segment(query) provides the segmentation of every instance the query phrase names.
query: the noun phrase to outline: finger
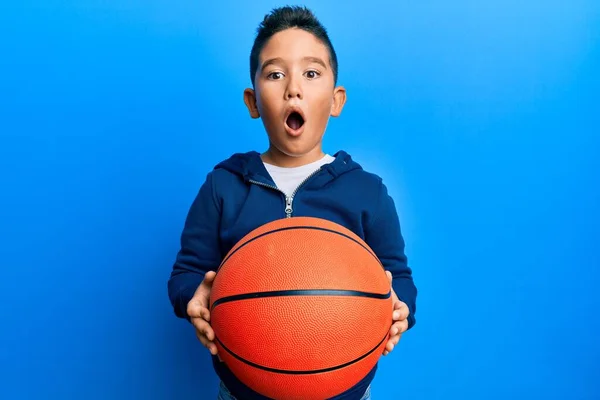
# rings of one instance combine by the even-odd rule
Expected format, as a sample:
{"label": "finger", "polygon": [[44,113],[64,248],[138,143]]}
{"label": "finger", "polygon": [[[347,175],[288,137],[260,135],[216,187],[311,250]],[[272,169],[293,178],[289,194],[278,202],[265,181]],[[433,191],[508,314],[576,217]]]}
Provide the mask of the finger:
{"label": "finger", "polygon": [[209,271],[204,275],[204,279],[203,282],[208,284],[212,284],[213,281],[216,276],[216,272],[214,271]]}
{"label": "finger", "polygon": [[399,321],[393,324],[391,327],[389,332],[390,336],[395,336],[404,333],[408,328],[408,323],[405,319],[404,321]]}
{"label": "finger", "polygon": [[206,325],[196,329],[196,335],[203,345],[209,349],[212,353],[216,354],[216,346],[214,342],[215,337],[214,332],[211,327],[207,324],[199,324],[202,325]]}
{"label": "finger", "polygon": [[388,341],[385,348],[388,353],[392,352],[395,346],[395,344],[393,340],[388,340]]}
{"label": "finger", "polygon": [[390,335],[388,341],[394,344],[394,346],[397,345],[400,340],[402,336],[403,332],[402,333],[400,328],[399,331],[398,329],[399,333],[392,335]]}
{"label": "finger", "polygon": [[204,305],[204,301],[199,297],[193,297],[188,304],[187,310],[188,316],[197,318],[199,317],[204,318],[210,315],[208,308]]}
{"label": "finger", "polygon": [[395,347],[399,342],[401,338],[402,335],[401,334],[397,334],[397,335],[390,336],[390,337],[387,343],[386,342],[385,352],[386,350],[389,354]]}
{"label": "finger", "polygon": [[210,321],[210,317],[211,315],[209,309],[205,307],[201,307],[200,312],[200,318],[208,322]]}
{"label": "finger", "polygon": [[212,355],[216,355],[218,351],[216,345],[211,341],[204,335],[199,331],[196,331],[196,335],[199,340],[202,344],[204,346],[209,350]]}
{"label": "finger", "polygon": [[392,281],[392,276],[391,272],[386,270],[385,272],[388,279],[391,285]]}
{"label": "finger", "polygon": [[202,344],[204,346],[210,350],[211,345],[215,344],[214,343],[207,339],[207,338],[202,332],[198,331],[196,331],[196,335],[199,340]]}
{"label": "finger", "polygon": [[205,297],[207,302],[209,297],[213,282],[216,276],[216,272],[212,271],[208,271],[204,276],[203,280],[198,286],[194,294],[193,299],[200,298],[204,299]]}
{"label": "finger", "polygon": [[385,356],[389,355],[391,351],[389,349],[388,351],[388,346],[386,343],[386,346],[383,351],[383,355]]}
{"label": "finger", "polygon": [[389,332],[390,336],[393,336],[401,334],[407,331],[408,327],[408,321],[406,320],[402,320],[404,321],[399,321],[394,323],[391,327]]}
{"label": "finger", "polygon": [[202,332],[198,330],[196,330],[195,333],[199,341],[206,347],[208,347],[210,343],[210,342]]}
{"label": "finger", "polygon": [[203,332],[205,336],[206,336],[208,340],[213,341],[214,341],[215,337],[214,331],[210,325],[208,324],[205,325]]}
{"label": "finger", "polygon": [[205,321],[199,318],[192,319],[192,322],[197,331],[201,333],[202,335],[206,336],[208,340],[213,341],[215,336],[214,331],[210,325]]}
{"label": "finger", "polygon": [[406,320],[407,319],[410,312],[406,304],[402,302],[397,302],[394,307],[396,308],[393,312],[393,316],[392,317],[394,321]]}
{"label": "finger", "polygon": [[206,321],[210,321],[210,313],[209,309],[203,306],[199,305],[194,307],[192,311],[194,315],[190,317],[195,318],[201,318],[201,319]]}
{"label": "finger", "polygon": [[389,332],[390,336],[394,336],[400,333],[402,333],[401,330],[401,322],[399,321],[400,322],[395,322],[391,327]]}
{"label": "finger", "polygon": [[188,304],[187,311],[189,317],[194,318],[202,318],[208,321],[210,318],[210,312],[207,307],[206,308],[202,301],[200,297],[192,299]]}

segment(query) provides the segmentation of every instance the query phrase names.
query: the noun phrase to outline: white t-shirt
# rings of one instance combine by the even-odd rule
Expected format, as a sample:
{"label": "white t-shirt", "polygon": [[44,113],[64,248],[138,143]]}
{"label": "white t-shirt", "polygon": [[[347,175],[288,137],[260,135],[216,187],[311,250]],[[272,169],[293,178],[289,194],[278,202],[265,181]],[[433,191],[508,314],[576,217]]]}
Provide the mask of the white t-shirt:
{"label": "white t-shirt", "polygon": [[264,163],[265,167],[270,175],[273,179],[277,187],[287,195],[285,196],[291,196],[296,189],[305,179],[322,166],[330,163],[336,159],[332,156],[326,154],[322,159],[302,166],[289,168],[276,166],[266,163]]}

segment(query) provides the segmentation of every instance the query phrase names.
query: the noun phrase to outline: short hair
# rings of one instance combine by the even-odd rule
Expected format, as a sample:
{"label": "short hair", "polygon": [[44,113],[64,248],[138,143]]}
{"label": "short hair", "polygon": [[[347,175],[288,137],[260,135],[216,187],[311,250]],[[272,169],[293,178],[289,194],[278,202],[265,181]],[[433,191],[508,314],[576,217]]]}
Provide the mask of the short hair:
{"label": "short hair", "polygon": [[257,30],[257,35],[254,41],[250,56],[250,75],[253,87],[254,86],[260,53],[270,38],[277,33],[292,28],[296,28],[301,29],[312,34],[325,45],[329,52],[329,61],[333,70],[334,80],[334,84],[337,84],[338,70],[338,65],[337,56],[325,28],[316,17],[308,8],[300,6],[287,6],[274,9],[264,17]]}

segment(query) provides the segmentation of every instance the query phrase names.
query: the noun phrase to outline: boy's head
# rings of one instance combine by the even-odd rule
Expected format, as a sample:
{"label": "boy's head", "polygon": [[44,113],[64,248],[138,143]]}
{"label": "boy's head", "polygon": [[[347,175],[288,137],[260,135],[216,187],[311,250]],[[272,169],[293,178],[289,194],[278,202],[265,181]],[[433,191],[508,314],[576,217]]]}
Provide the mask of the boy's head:
{"label": "boy's head", "polygon": [[283,7],[275,10],[266,16],[260,25],[250,56],[250,65],[252,88],[245,89],[244,96],[245,102],[252,117],[261,118],[269,136],[270,144],[268,156],[271,161],[275,161],[292,166],[314,161],[322,156],[321,143],[329,117],[339,115],[345,102],[345,89],[337,86],[337,57],[325,29],[313,14],[308,9],[301,7]]}

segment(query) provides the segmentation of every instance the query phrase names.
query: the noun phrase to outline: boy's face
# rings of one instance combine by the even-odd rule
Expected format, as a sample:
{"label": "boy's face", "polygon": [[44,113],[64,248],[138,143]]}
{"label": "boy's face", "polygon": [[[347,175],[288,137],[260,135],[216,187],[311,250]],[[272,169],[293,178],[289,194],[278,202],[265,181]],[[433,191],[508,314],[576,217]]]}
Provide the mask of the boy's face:
{"label": "boy's face", "polygon": [[261,117],[271,144],[270,152],[280,161],[290,166],[300,165],[317,160],[322,156],[321,142],[330,116],[339,116],[345,102],[345,90],[341,87],[334,88],[334,77],[329,60],[329,53],[326,47],[312,34],[299,29],[289,29],[273,35],[261,51],[255,81],[255,90],[245,89],[245,102],[253,118]]}

